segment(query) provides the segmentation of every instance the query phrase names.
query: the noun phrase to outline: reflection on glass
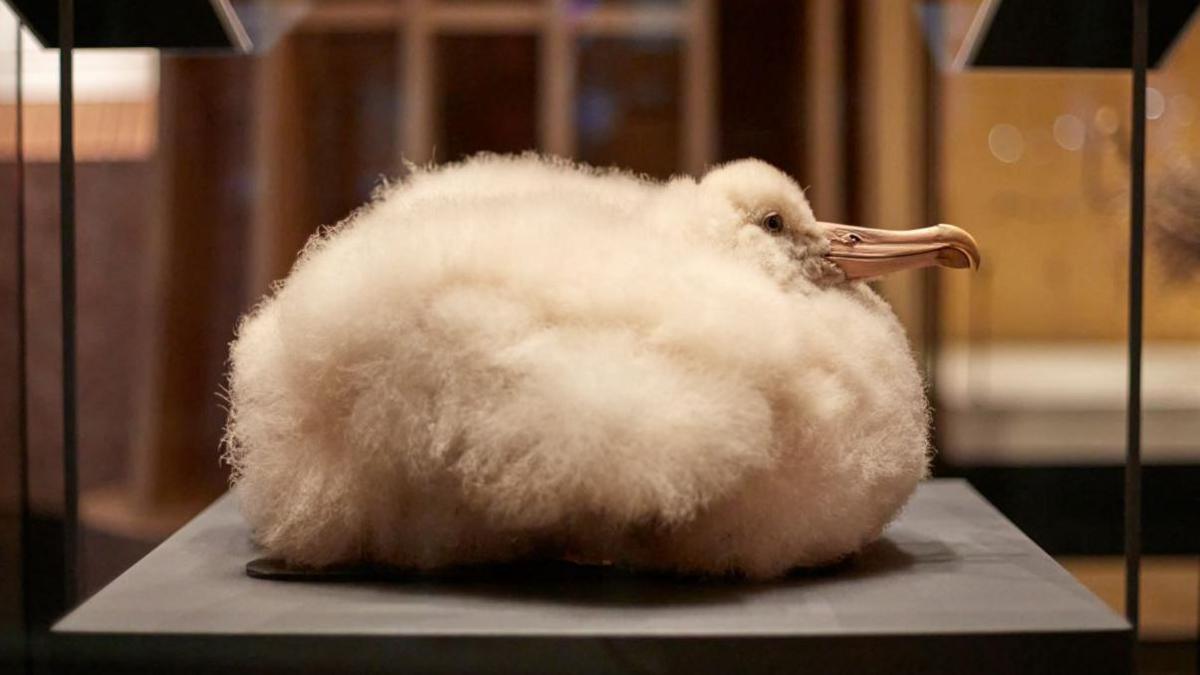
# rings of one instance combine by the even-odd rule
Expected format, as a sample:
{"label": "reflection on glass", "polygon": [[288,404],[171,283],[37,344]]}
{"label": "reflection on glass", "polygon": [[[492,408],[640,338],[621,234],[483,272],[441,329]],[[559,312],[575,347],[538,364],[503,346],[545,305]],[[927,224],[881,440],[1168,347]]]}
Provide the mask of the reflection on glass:
{"label": "reflection on glass", "polygon": [[599,165],[617,165],[664,178],[677,170],[680,160],[680,58],[677,40],[661,38],[618,39],[604,38],[588,38],[580,40],[579,63],[579,90],[576,103],[579,157],[586,162]]}
{"label": "reflection on glass", "polygon": [[[1120,72],[980,72],[943,76],[944,133],[942,187],[945,220],[971,225],[986,252],[984,269],[976,276],[944,276],[943,326],[950,344],[942,358],[941,389],[946,436],[942,451],[948,462],[982,466],[1118,465],[1124,452],[1126,293],[1125,265],[1128,248],[1128,76]],[[1147,90],[1149,209],[1146,291],[1144,390],[1144,452],[1150,464],[1200,463],[1200,388],[1183,386],[1200,376],[1200,285],[1200,199],[1196,197],[1200,137],[1194,129],[1195,108],[1190,85],[1200,73],[1200,34],[1186,33]]]}
{"label": "reflection on glass", "polygon": [[305,193],[313,197],[302,216],[310,233],[321,225],[336,223],[368,199],[383,177],[395,175],[399,170],[395,145],[399,102],[397,95],[397,40],[389,33],[313,33],[298,33],[294,38],[295,72],[305,74],[295,79],[295,105],[306,113],[295,119],[300,126],[290,138],[292,152],[303,153],[304,164],[320,170],[307,172]]}
{"label": "reflection on glass", "polygon": [[[6,373],[0,380],[0,570],[5,570],[0,575],[0,643],[15,644],[9,637],[18,635],[23,626],[21,537],[20,532],[21,496],[20,484],[22,467],[18,424],[20,383],[16,377],[19,356],[17,316],[18,270],[17,260],[18,231],[16,100],[17,37],[15,20],[7,8],[0,4],[0,372]],[[19,667],[20,651],[0,647],[0,670],[15,673]]]}
{"label": "reflection on glass", "polygon": [[516,152],[537,147],[537,73],[538,43],[532,35],[444,35],[437,38],[436,117],[440,123],[435,139],[435,158],[439,161],[454,161],[479,151]]}

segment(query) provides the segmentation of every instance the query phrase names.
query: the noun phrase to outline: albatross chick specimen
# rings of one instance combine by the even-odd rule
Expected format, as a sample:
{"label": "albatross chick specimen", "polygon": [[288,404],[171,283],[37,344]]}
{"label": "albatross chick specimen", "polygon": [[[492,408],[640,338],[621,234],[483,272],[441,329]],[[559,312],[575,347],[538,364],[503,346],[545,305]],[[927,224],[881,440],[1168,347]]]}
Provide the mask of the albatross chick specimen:
{"label": "albatross chick specimen", "polygon": [[698,181],[685,176],[662,183],[541,158],[483,155],[456,165],[416,171],[341,224],[314,237],[287,278],[242,323],[232,347],[226,458],[255,538],[272,554],[299,568],[365,563],[420,569],[551,556],[702,575],[778,576],[791,568],[833,562],[876,538],[926,473],[928,412],[923,387],[901,327],[885,303],[858,279],[903,268],[976,265],[976,245],[964,231],[945,225],[903,232],[818,223],[797,183],[762,161],[744,160],[717,167]]}

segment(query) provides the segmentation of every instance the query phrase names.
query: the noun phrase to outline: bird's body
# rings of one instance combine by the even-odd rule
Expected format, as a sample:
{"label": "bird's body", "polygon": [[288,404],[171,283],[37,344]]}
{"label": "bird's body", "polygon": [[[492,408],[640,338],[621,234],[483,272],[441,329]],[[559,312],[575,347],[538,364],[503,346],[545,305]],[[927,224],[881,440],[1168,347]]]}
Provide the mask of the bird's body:
{"label": "bird's body", "polygon": [[[846,281],[821,255],[829,249],[795,183],[760,162],[739,162],[700,181],[683,177],[664,184],[532,157],[483,156],[448,168],[416,172],[338,227],[314,238],[289,276],[243,323],[232,349],[227,450],[244,511],[260,544],[292,565],[316,567],[364,562],[422,569],[551,555],[689,573],[773,577],[793,567],[835,561],[876,537],[926,473],[928,406],[902,329],[886,305],[863,284]],[[787,192],[788,241],[742,222],[749,212],[728,194],[745,192],[744,180]]]}

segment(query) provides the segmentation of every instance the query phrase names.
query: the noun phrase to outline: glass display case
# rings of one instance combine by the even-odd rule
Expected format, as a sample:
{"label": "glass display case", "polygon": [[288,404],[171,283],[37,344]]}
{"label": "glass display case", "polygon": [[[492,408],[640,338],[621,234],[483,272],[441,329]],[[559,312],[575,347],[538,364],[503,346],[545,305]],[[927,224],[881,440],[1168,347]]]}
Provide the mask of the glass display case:
{"label": "glass display case", "polygon": [[[55,655],[53,625],[90,596],[104,611],[125,612],[133,571],[167,563],[156,583],[187,583],[175,573],[208,564],[185,556],[206,545],[204,519],[237,519],[228,499],[229,468],[220,462],[229,348],[239,319],[289,270],[309,236],[348,217],[387,181],[402,180],[417,164],[455,162],[479,152],[537,151],[664,179],[742,157],[759,157],[797,178],[820,220],[896,230],[946,221],[971,230],[984,254],[974,274],[932,269],[904,272],[872,283],[903,324],[924,375],[932,409],[933,477],[892,531],[905,566],[835,570],[791,596],[756,596],[729,620],[763,641],[763,667],[784,667],[800,655],[850,673],[856,650],[876,651],[929,672],[993,646],[940,634],[927,638],[949,654],[941,667],[896,636],[907,632],[886,617],[913,610],[901,598],[860,615],[838,609],[879,600],[858,592],[891,575],[911,574],[933,608],[996,598],[1051,597],[1062,601],[1061,642],[1009,627],[997,643],[1026,659],[997,659],[977,672],[1047,672],[1068,649],[1089,650],[1115,672],[1181,672],[1195,659],[1200,601],[1200,169],[1200,35],[1190,20],[1195,2],[1152,3],[1143,138],[1131,117],[1129,49],[1138,44],[1129,13],[1145,1],[1098,3],[1091,21],[1069,22],[1081,3],[1063,2],[1051,18],[1016,0],[751,0],[243,0],[132,12],[132,3],[97,3],[74,25],[71,180],[61,163],[59,15],[20,1],[0,7],[0,363],[0,497],[0,664],[32,668]],[[540,590],[518,571],[472,598],[535,626],[546,593],[564,592],[561,621],[581,620],[603,636],[641,631],[640,601],[607,597],[597,587],[662,600],[654,608],[682,621],[659,633],[706,637],[677,651],[555,641],[543,655],[524,641],[464,648],[480,661],[457,662],[426,635],[407,644],[431,670],[496,663],[618,669],[622,658],[655,671],[718,665],[743,647],[714,615],[739,592],[558,572]],[[1125,640],[1127,532],[1131,194],[1140,166],[1137,139],[1143,139],[1146,199],[1140,412],[1141,597],[1135,649],[1101,639]],[[1014,572],[954,544],[918,538],[922,516],[992,557],[1009,550],[935,515],[956,498],[1035,562]],[[358,634],[334,656],[299,650],[317,669],[376,663],[379,633],[347,620]],[[768,622],[827,600],[829,653]],[[74,273],[75,378],[63,389],[63,259]],[[120,665],[121,652],[65,640],[63,663]],[[221,668],[287,667],[286,658],[242,639],[246,661],[220,661]],[[202,640],[148,651],[168,664],[220,645]],[[74,259],[59,257],[63,218],[74,218]],[[1065,48],[1034,44],[1050,22],[1059,26]],[[64,631],[98,632],[91,610]],[[421,602],[440,603],[439,589],[421,582]],[[383,621],[395,629],[426,620],[416,614]],[[622,610],[620,616],[584,616],[596,607]],[[397,601],[395,588],[383,589],[378,606]],[[268,590],[262,607],[287,607]],[[446,611],[473,612],[459,596]],[[1102,599],[1086,612],[1071,602]]]}

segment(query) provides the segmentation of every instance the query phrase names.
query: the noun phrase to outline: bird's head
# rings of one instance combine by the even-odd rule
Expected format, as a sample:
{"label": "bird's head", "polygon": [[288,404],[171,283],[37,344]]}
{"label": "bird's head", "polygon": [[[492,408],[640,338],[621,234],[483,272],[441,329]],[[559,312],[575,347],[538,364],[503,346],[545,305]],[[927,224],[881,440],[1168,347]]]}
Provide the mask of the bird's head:
{"label": "bird's head", "polygon": [[977,245],[972,236],[958,227],[944,224],[909,230],[875,229],[817,221],[802,189],[789,176],[761,160],[745,159],[721,165],[708,172],[700,182],[701,190],[728,203],[734,215],[734,247],[748,254],[776,278],[793,278],[798,275],[820,285],[878,277],[896,271],[934,266],[955,268],[978,267],[980,259]]}

